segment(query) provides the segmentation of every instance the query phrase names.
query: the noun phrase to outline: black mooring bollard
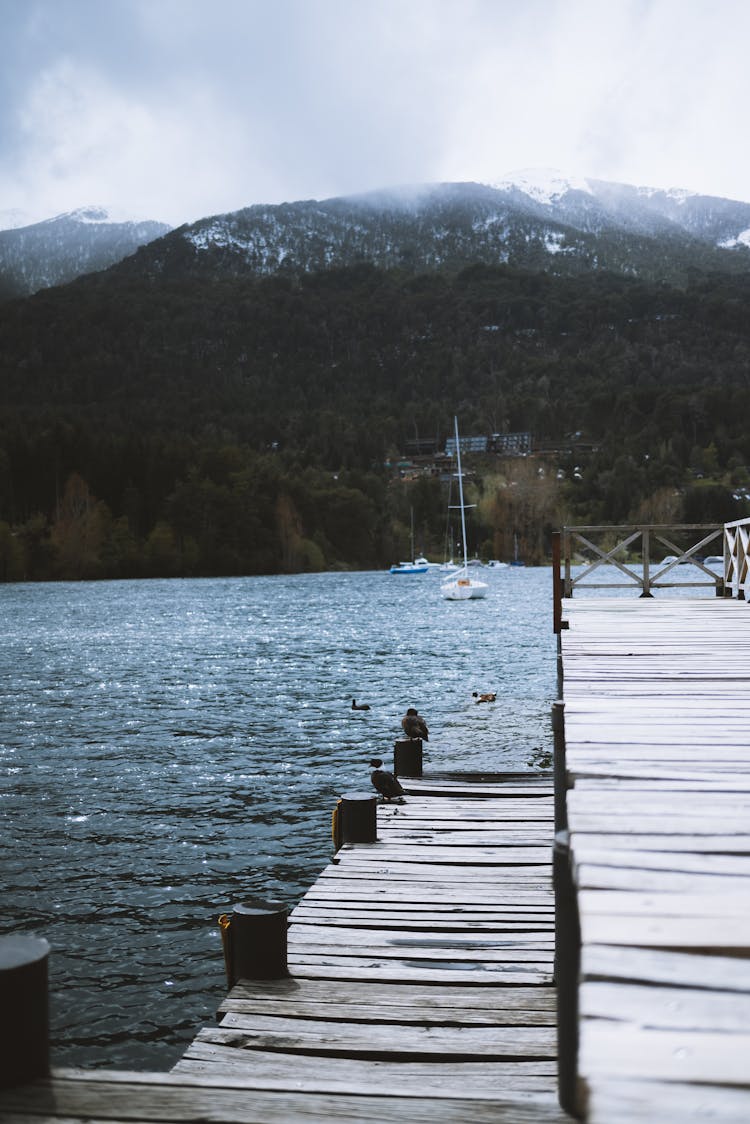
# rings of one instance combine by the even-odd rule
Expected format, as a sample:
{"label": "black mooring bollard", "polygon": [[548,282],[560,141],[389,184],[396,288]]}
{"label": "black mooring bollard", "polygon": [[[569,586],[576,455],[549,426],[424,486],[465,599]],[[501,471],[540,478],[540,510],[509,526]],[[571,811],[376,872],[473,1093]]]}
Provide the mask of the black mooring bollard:
{"label": "black mooring bollard", "polygon": [[0,1010],[4,1013],[0,1022],[0,1088],[7,1088],[35,1080],[49,1073],[48,959],[50,948],[48,942],[42,938],[22,935],[9,935],[0,938]]}
{"label": "black mooring bollard", "polygon": [[341,844],[352,843],[372,843],[377,842],[377,796],[368,792],[353,791],[342,794],[339,809],[339,813],[341,828]]}
{"label": "black mooring bollard", "polygon": [[555,950],[554,975],[557,988],[558,1099],[563,1110],[578,1119],[582,1119],[578,1078],[578,1052],[579,1036],[578,1013],[578,993],[580,966],[580,926],[576,891],[571,870],[569,834],[566,830],[555,834],[553,854],[553,876],[555,895]]}
{"label": "black mooring bollard", "polygon": [[277,979],[289,976],[287,961],[287,906],[282,903],[250,900],[234,906],[226,931],[225,958],[228,984],[230,988],[240,979]]}
{"label": "black mooring bollard", "polygon": [[421,778],[423,774],[423,744],[421,739],[405,739],[394,742],[394,775],[399,776],[417,778]]}

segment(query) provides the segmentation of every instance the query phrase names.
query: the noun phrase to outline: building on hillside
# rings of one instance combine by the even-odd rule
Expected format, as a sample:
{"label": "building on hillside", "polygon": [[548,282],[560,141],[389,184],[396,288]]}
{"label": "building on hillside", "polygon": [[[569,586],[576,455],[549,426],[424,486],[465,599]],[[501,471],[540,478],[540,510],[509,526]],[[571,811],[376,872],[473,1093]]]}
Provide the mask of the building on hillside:
{"label": "building on hillside", "polygon": [[432,456],[438,452],[440,445],[439,439],[436,436],[431,438],[416,438],[405,441],[404,452],[407,457],[417,457]]}
{"label": "building on hillside", "polygon": [[532,435],[530,431],[510,433],[496,433],[491,435],[488,444],[489,451],[501,456],[526,456],[532,452]]}
{"label": "building on hillside", "polygon": [[[462,454],[473,453],[487,453],[490,439],[486,436],[460,436],[460,449]],[[455,457],[456,453],[456,441],[455,437],[450,437],[446,439],[445,454],[451,457]]]}
{"label": "building on hillside", "polygon": [[[510,433],[494,433],[488,436],[460,436],[460,445],[462,454],[491,454],[508,457],[517,456],[528,456],[532,451],[532,435],[530,431]],[[445,451],[446,455],[455,456],[456,448],[455,437],[449,437],[446,441]]]}

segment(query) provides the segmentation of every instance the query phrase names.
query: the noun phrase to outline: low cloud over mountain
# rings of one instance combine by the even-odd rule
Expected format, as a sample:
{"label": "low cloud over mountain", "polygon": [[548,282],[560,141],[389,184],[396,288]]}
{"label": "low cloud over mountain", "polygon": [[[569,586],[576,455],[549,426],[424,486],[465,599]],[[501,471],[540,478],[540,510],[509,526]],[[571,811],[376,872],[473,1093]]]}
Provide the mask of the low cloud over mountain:
{"label": "low cloud over mountain", "polygon": [[673,189],[668,191],[566,176],[552,170],[514,173],[492,184],[452,183],[418,185],[374,191],[364,195],[270,205],[258,204],[231,213],[209,217],[173,230],[157,221],[114,221],[105,209],[89,207],[38,223],[0,231],[0,297],[25,295],[115,265],[131,278],[178,280],[190,276],[221,278],[306,273],[364,262],[414,272],[437,269],[458,270],[472,263],[503,264],[565,276],[600,270],[680,284],[692,268],[743,272],[750,268],[750,204]]}
{"label": "low cloud over mountain", "polygon": [[420,271],[437,268],[457,269],[477,261],[566,274],[605,269],[647,279],[682,280],[689,268],[744,270],[750,266],[750,204],[673,190],[666,191],[537,172],[515,174],[494,184],[446,183],[382,190],[355,197],[254,206],[184,226],[140,251],[126,266],[131,271],[172,278],[194,274],[222,277],[307,272],[368,261],[382,267]]}

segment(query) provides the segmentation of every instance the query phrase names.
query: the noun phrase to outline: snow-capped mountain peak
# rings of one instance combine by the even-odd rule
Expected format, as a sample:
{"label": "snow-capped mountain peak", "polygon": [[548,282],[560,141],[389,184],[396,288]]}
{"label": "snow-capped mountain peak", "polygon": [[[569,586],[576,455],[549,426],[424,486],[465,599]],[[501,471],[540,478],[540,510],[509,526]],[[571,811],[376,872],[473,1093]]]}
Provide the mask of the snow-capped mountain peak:
{"label": "snow-capped mountain peak", "polygon": [[109,210],[103,206],[95,205],[87,205],[61,215],[56,216],[48,221],[53,222],[63,218],[86,224],[96,225],[118,221],[110,216]]}
{"label": "snow-capped mountain peak", "polygon": [[527,195],[537,203],[549,206],[559,201],[563,196],[572,191],[579,191],[590,195],[594,194],[586,178],[566,174],[557,169],[547,168],[525,169],[506,174],[498,181],[489,185],[499,190],[510,190],[514,188]]}
{"label": "snow-capped mountain peak", "polygon": [[49,223],[58,222],[62,220],[72,221],[83,225],[91,225],[95,226],[110,225],[139,224],[151,220],[137,215],[132,209],[128,210],[121,207],[114,207],[110,205],[90,204],[54,216],[44,221]]}

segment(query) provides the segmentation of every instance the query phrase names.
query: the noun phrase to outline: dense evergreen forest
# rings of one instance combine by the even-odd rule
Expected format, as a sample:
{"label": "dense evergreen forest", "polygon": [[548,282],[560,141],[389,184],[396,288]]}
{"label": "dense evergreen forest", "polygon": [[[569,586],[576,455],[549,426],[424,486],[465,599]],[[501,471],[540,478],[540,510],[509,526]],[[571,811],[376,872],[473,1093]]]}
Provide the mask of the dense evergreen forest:
{"label": "dense evergreen forest", "polygon": [[694,273],[683,289],[596,272],[570,279],[479,264],[456,274],[385,271],[366,264],[294,278],[145,281],[112,270],[0,307],[0,579],[29,579],[266,573],[337,567],[380,567],[408,554],[410,510],[414,512],[418,547],[442,559],[448,501],[446,480],[430,470],[403,473],[398,466],[409,441],[434,437],[443,447],[457,413],[463,435],[530,430],[537,453],[532,457],[467,459],[475,508],[470,529],[473,551],[506,559],[516,535],[529,562],[545,560],[551,530],[565,523],[708,521],[738,518],[750,511],[750,277]]}

